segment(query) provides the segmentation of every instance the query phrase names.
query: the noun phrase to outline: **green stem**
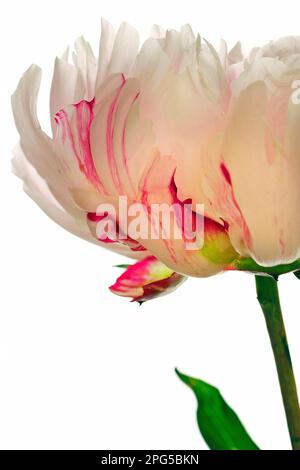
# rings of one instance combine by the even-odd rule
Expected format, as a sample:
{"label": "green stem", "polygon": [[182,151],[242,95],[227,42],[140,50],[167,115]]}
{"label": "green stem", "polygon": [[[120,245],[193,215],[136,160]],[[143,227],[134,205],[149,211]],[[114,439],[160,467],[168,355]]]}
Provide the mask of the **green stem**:
{"label": "green stem", "polygon": [[300,450],[300,411],[294,374],[282,315],[278,291],[277,282],[273,277],[256,275],[256,281],[257,297],[264,314],[271,343],[276,364],[283,402],[291,441],[293,450]]}

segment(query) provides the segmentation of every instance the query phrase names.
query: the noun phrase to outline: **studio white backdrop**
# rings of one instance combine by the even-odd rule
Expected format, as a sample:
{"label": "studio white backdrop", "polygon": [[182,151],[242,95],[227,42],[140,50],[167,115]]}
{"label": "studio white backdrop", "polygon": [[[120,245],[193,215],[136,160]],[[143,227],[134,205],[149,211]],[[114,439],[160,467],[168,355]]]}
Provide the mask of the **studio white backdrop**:
{"label": "studio white backdrop", "polygon": [[[205,1],[163,2],[76,0],[54,0],[50,2],[11,0],[3,5],[0,22],[1,66],[0,89],[1,208],[0,373],[0,448],[8,449],[207,449],[197,429],[195,417],[196,404],[194,396],[175,376],[174,367],[218,386],[225,398],[236,411],[257,444],[263,449],[289,449],[289,441],[275,368],[263,317],[255,297],[254,277],[246,274],[230,273],[207,279],[190,279],[172,295],[140,306],[111,294],[107,288],[121,272],[112,266],[126,261],[124,258],[74,237],[56,225],[23,193],[21,182],[11,174],[11,151],[18,139],[10,108],[10,97],[21,75],[32,62],[43,67],[43,80],[39,104],[39,119],[48,131],[48,95],[54,59],[82,33],[91,43],[97,53],[101,16],[105,17],[117,27],[124,19],[134,25],[144,39],[155,22],[171,29],[187,23],[216,45],[222,36],[231,45],[241,38],[246,50],[284,35],[299,35],[299,2],[286,0],[283,5],[270,2]],[[300,387],[300,310],[300,284],[293,275],[286,275],[280,282],[283,309],[297,381]]]}

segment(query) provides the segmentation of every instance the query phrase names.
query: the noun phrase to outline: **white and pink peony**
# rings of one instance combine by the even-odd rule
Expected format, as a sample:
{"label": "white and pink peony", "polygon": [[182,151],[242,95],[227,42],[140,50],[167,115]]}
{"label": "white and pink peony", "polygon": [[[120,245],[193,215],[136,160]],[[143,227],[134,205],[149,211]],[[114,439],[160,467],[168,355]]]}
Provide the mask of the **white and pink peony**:
{"label": "white and pink peony", "polygon": [[[235,260],[251,257],[259,265],[267,267],[294,262],[300,255],[300,106],[293,98],[294,84],[300,77],[300,38],[285,38],[253,50],[247,58],[243,56],[239,42],[230,52],[223,41],[219,52],[186,25],[179,31],[165,31],[155,26],[152,36],[140,47],[137,31],[123,23],[116,34],[109,23],[102,21],[99,57],[95,57],[88,43],[82,38],[76,41],[72,64],[67,54],[55,61],[50,108],[53,136],[48,136],[41,130],[35,109],[42,71],[36,66],[31,66],[22,77],[12,100],[15,122],[20,135],[20,143],[14,162],[15,171],[24,181],[26,191],[52,219],[74,234],[140,261],[111,288],[113,292],[146,300],[178,284],[187,276],[210,276],[234,266]],[[147,205],[190,201],[194,209],[198,203],[204,204],[204,245],[198,250],[186,250],[184,239],[110,239],[99,241],[95,227],[99,219],[97,208],[101,202],[117,206],[119,196],[126,196],[131,203],[141,202]],[[178,224],[175,215],[171,223]],[[119,234],[123,228],[119,219]],[[138,287],[137,272],[141,280]]]}

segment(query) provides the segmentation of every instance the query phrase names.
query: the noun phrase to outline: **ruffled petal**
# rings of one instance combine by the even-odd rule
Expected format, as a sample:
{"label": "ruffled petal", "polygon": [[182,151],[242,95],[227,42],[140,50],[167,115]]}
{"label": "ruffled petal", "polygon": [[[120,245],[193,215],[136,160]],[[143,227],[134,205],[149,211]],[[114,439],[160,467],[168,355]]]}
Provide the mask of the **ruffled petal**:
{"label": "ruffled petal", "polygon": [[85,94],[84,82],[79,71],[74,65],[67,62],[68,60],[56,58],[55,62],[53,75],[50,96],[50,111],[53,134],[55,133],[56,127],[55,116],[58,111],[71,104],[80,101]]}
{"label": "ruffled petal", "polygon": [[[89,101],[93,100],[95,95],[95,90],[97,71],[97,62],[91,47],[89,43],[82,37],[81,37],[76,40],[75,45],[75,50],[73,53],[73,61],[75,66],[79,71],[81,77],[84,84],[85,93],[80,98]],[[66,104],[76,103],[77,101],[76,99],[75,101],[71,101]]]}
{"label": "ruffled petal", "polygon": [[216,184],[213,202],[229,225],[229,233],[236,249],[246,255],[250,256],[261,265],[266,266],[293,262],[300,254],[300,221],[299,216],[300,194],[299,176],[300,172],[300,163],[299,156],[300,146],[298,129],[300,122],[299,106],[293,104],[290,98],[290,86],[280,88],[271,93],[263,82],[255,82],[240,94],[235,104],[230,122],[227,127],[219,157],[219,183]]}
{"label": "ruffled petal", "polygon": [[25,191],[39,206],[51,219],[68,231],[73,234],[94,243],[96,242],[88,229],[87,225],[79,225],[74,217],[65,210],[58,202],[50,191],[44,179],[40,177],[34,168],[25,157],[21,148],[19,146],[14,149],[13,169],[14,173],[23,181]]}
{"label": "ruffled petal", "polygon": [[39,89],[41,77],[41,71],[38,67],[33,65],[25,73],[21,79],[17,88],[12,98],[12,105],[16,126],[20,135],[20,144],[25,156],[42,178],[46,181],[51,192],[65,210],[72,213],[77,212],[70,195],[61,171],[60,165],[54,150],[52,141],[41,129],[36,113],[37,97]]}

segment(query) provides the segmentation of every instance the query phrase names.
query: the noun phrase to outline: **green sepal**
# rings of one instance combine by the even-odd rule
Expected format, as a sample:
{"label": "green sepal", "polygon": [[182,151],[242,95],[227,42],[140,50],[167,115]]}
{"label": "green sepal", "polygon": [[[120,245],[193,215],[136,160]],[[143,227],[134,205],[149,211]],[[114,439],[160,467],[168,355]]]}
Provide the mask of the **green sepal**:
{"label": "green sepal", "polygon": [[291,272],[300,270],[300,260],[297,260],[292,263],[288,264],[283,264],[275,266],[269,267],[262,266],[258,264],[251,258],[247,258],[239,257],[232,262],[227,268],[227,270],[234,270],[250,272],[256,274],[266,274],[274,277]]}
{"label": "green sepal", "polygon": [[117,265],[114,265],[114,267],[126,269],[132,265],[129,264],[121,264]]}

